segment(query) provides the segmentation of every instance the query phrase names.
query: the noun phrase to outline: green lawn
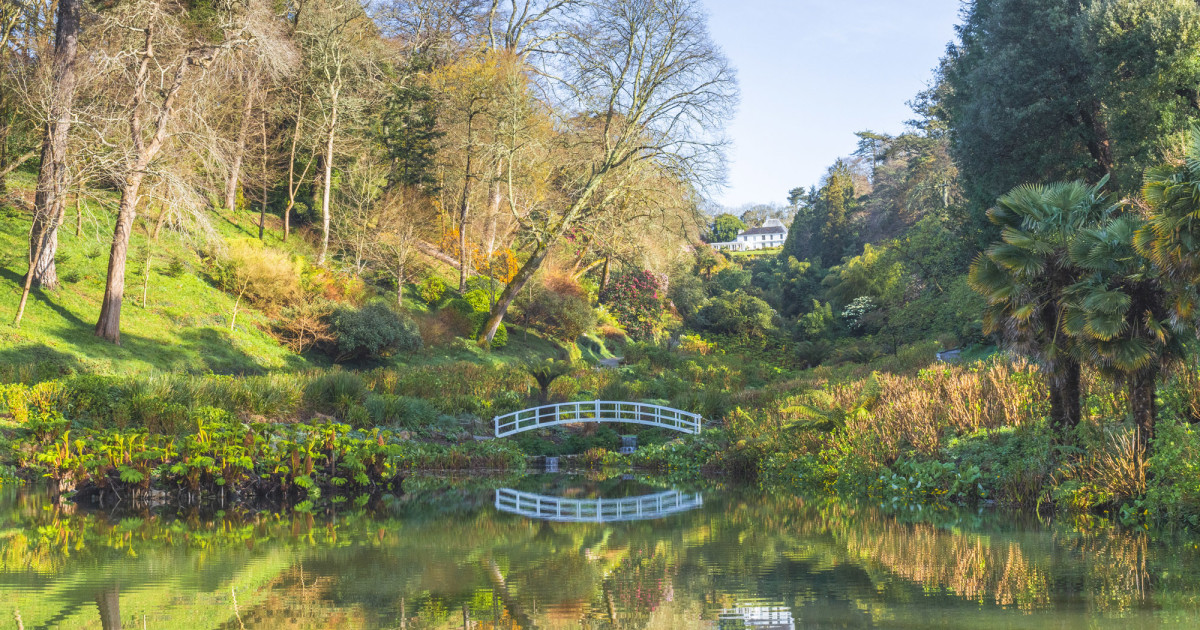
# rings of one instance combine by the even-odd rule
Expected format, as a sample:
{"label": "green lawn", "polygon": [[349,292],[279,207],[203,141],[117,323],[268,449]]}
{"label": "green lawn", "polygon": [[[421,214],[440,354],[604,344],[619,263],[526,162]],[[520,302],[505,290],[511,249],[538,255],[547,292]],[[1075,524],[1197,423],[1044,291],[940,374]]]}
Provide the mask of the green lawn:
{"label": "green lawn", "polygon": [[773,256],[777,255],[782,251],[782,247],[775,247],[773,248],[766,248],[757,250],[741,251],[730,251],[724,252],[726,256],[733,258],[744,258],[749,259],[768,256]]}

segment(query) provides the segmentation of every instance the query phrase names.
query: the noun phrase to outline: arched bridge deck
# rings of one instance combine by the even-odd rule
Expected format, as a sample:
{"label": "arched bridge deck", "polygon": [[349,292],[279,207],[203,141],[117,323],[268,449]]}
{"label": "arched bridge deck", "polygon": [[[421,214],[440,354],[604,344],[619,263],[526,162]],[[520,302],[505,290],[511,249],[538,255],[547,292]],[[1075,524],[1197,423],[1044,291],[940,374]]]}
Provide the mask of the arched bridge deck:
{"label": "arched bridge deck", "polygon": [[702,494],[688,494],[673,490],[640,496],[615,499],[569,499],[529,493],[507,488],[495,490],[495,506],[497,510],[530,518],[559,522],[614,522],[655,519],[695,509],[703,506]]}
{"label": "arched bridge deck", "polygon": [[609,422],[639,424],[664,428],[691,434],[699,434],[703,419],[700,415],[668,407],[646,403],[610,401],[586,401],[545,405],[501,415],[494,418],[496,437],[503,437],[525,431],[565,424],[585,422]]}

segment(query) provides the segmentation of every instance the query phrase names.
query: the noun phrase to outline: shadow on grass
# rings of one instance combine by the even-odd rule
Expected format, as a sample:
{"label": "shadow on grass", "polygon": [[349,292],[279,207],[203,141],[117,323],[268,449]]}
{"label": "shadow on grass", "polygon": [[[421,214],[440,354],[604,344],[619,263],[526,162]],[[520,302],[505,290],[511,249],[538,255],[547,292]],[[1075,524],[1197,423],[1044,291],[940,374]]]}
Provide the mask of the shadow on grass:
{"label": "shadow on grass", "polygon": [[78,359],[74,355],[54,349],[45,344],[27,344],[21,346],[0,350],[0,382],[13,382],[32,383],[61,377],[83,371]]}
{"label": "shadow on grass", "polygon": [[[61,305],[51,299],[52,295],[39,288],[31,288],[30,297],[45,305],[65,320],[77,326],[94,326],[94,324],[89,324]],[[25,275],[8,268],[0,268],[0,276],[15,283],[19,291],[23,291]]]}
{"label": "shadow on grass", "polygon": [[231,335],[228,331],[210,327],[188,329],[180,332],[178,336],[188,350],[195,354],[203,364],[203,369],[215,374],[232,375],[249,375],[266,373],[267,369],[251,355],[236,347]]}

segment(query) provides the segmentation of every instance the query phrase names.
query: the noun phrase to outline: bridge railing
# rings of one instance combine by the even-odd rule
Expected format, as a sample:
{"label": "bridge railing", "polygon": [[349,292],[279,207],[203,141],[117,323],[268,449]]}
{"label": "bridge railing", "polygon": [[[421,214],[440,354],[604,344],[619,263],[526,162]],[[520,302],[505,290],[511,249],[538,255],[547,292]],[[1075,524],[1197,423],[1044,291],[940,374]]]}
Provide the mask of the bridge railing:
{"label": "bridge railing", "polygon": [[674,490],[635,497],[612,499],[569,499],[529,493],[507,488],[495,490],[495,506],[497,510],[536,519],[560,522],[612,522],[655,519],[701,507],[703,503],[702,494],[687,494]]}
{"label": "bridge railing", "polygon": [[585,422],[615,422],[647,425],[670,429],[691,434],[699,434],[701,427],[702,417],[698,414],[648,403],[612,401],[586,401],[545,405],[501,415],[494,418],[496,437],[503,437],[524,431],[558,425]]}

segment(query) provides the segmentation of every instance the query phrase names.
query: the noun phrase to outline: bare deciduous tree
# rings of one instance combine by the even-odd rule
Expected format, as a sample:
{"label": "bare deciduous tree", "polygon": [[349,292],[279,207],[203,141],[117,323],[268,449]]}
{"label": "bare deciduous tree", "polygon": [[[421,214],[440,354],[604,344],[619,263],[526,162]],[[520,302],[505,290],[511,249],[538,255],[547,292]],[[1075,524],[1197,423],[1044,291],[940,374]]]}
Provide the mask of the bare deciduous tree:
{"label": "bare deciduous tree", "polygon": [[328,253],[331,221],[330,207],[336,143],[348,120],[353,120],[363,109],[370,90],[377,81],[376,48],[378,44],[377,30],[360,4],[352,2],[343,3],[332,0],[310,0],[305,6],[297,31],[301,41],[311,94],[317,105],[321,122],[322,146],[320,203],[322,216],[322,237],[318,265],[325,265]]}
{"label": "bare deciduous tree", "polygon": [[722,175],[724,141],[720,135],[731,113],[737,92],[733,70],[709,37],[700,8],[694,0],[595,0],[579,13],[577,27],[545,70],[558,78],[554,85],[558,114],[563,117],[565,153],[572,155],[557,178],[563,207],[555,211],[529,213],[518,217],[535,241],[530,256],[500,296],[479,336],[480,344],[489,344],[515,296],[540,268],[550,250],[588,209],[605,209],[623,193],[625,179],[637,175],[639,163],[651,163],[681,179],[699,182],[709,181]]}
{"label": "bare deciduous tree", "polygon": [[109,169],[120,195],[103,302],[95,331],[96,335],[118,344],[120,340],[120,312],[124,294],[126,259],[143,185],[155,162],[173,136],[172,128],[183,93],[195,99],[181,102],[193,115],[205,91],[197,87],[208,75],[207,71],[224,51],[251,45],[267,67],[284,68],[295,59],[287,44],[280,44],[275,32],[277,22],[260,1],[235,6],[202,29],[187,21],[186,12],[175,6],[162,4],[153,0],[143,0],[121,5],[105,16],[107,39],[120,43],[105,61],[121,79],[114,82],[116,92],[128,94],[122,105],[99,118],[101,124],[122,121],[128,131],[124,135],[113,132],[108,140],[101,131],[101,141],[110,148]]}
{"label": "bare deciduous tree", "polygon": [[29,252],[29,266],[14,324],[19,325],[24,313],[30,289],[35,284],[49,288],[57,287],[57,276],[54,263],[57,246],[57,232],[65,208],[66,156],[76,85],[75,67],[78,47],[82,0],[59,0],[52,67],[52,74],[48,113],[41,151],[42,158],[35,197]]}

